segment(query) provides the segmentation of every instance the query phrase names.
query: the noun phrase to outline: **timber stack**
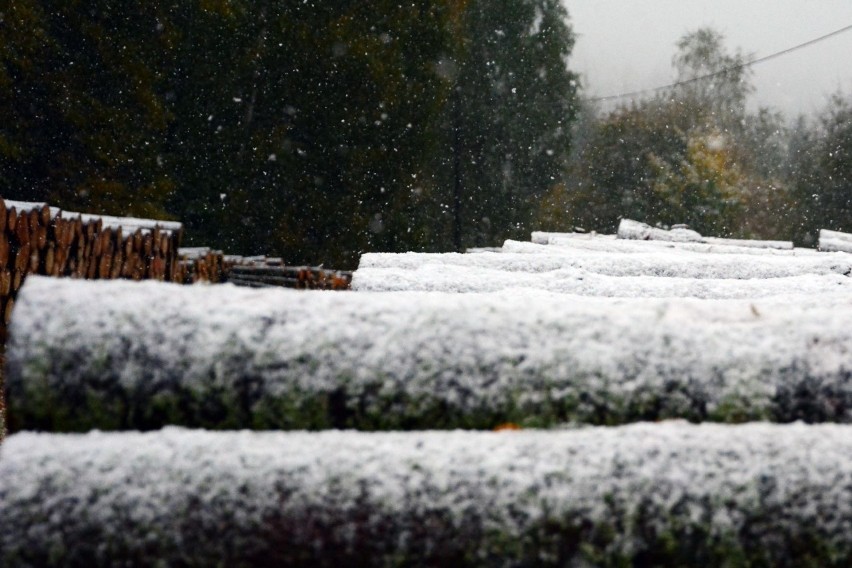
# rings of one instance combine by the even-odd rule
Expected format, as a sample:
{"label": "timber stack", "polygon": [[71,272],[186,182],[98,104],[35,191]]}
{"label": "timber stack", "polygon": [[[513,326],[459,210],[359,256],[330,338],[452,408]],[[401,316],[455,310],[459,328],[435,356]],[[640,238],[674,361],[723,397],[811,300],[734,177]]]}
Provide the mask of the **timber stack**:
{"label": "timber stack", "polygon": [[177,260],[177,252],[183,229],[180,223],[155,220],[101,216],[63,211],[44,203],[24,202],[0,199],[0,315],[0,339],[5,338],[5,329],[9,322],[17,293],[27,275],[31,274],[82,279],[152,279],[164,281],[180,281],[181,276]]}
{"label": "timber stack", "polygon": [[[265,287],[284,287],[300,289],[323,290],[349,290],[353,273],[346,271],[328,270],[321,267],[295,266],[263,262],[250,262],[248,263],[236,263],[231,266],[227,280],[237,285],[260,288]],[[274,261],[280,259],[269,259]]]}
{"label": "timber stack", "polygon": [[289,266],[279,257],[226,255],[219,251],[206,247],[186,247],[179,250],[180,265],[184,275],[183,283],[190,284],[200,282],[218,283],[229,282],[239,286],[259,288],[264,287],[283,287],[299,289],[324,290],[349,290],[353,272],[326,269],[322,267]]}
{"label": "timber stack", "polygon": [[227,277],[227,267],[223,252],[206,247],[183,247],[178,250],[179,265],[182,277],[180,281],[186,284],[192,284],[200,282],[219,283],[226,281]]}

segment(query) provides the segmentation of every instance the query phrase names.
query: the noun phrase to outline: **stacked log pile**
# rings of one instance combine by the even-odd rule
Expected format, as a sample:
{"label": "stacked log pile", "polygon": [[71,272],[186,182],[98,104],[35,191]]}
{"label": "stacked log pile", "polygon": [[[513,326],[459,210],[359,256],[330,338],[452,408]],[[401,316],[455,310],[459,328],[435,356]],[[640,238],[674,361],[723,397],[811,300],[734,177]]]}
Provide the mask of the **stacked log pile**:
{"label": "stacked log pile", "polygon": [[181,223],[142,219],[100,216],[63,211],[43,203],[20,202],[0,199],[0,321],[0,337],[4,337],[18,291],[28,274],[85,279],[151,279],[163,281],[176,281],[180,279],[176,255],[182,232]]}
{"label": "stacked log pile", "polygon": [[319,290],[349,290],[352,277],[352,272],[325,269],[321,267],[289,266],[279,257],[255,256],[249,257],[230,255],[205,247],[181,248],[179,252],[180,262],[184,274],[183,283],[207,282],[214,283],[229,282],[236,285],[256,288],[279,287]]}
{"label": "stacked log pile", "polygon": [[[852,309],[852,254],[799,249],[787,243],[724,240],[639,227],[638,237],[547,235],[545,244],[506,242],[501,249],[464,254],[366,254],[354,278],[354,294],[314,294],[282,289],[255,290],[226,286],[171,286],[156,282],[103,282],[33,277],[22,288],[11,326],[7,371],[10,432],[0,459],[0,566],[121,565],[348,566],[852,566],[852,334],[846,313]],[[282,260],[232,257],[200,249],[185,256],[229,268],[228,277],[286,286]]]}
{"label": "stacked log pile", "polygon": [[325,290],[345,290],[349,289],[353,273],[344,271],[327,270],[321,267],[289,266],[264,263],[246,263],[231,265],[228,281],[238,285],[253,287],[284,287],[300,289]]}
{"label": "stacked log pile", "polygon": [[181,275],[180,281],[186,284],[192,284],[200,282],[218,283],[223,282],[227,279],[227,265],[222,251],[214,250],[208,247],[182,247],[178,252]]}

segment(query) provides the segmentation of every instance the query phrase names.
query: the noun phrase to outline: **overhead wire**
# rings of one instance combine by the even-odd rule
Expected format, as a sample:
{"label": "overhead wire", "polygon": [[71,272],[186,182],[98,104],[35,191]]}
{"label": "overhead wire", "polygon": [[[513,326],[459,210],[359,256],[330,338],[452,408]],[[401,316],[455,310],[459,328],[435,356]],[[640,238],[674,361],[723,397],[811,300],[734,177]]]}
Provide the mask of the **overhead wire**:
{"label": "overhead wire", "polygon": [[657,87],[637,90],[613,95],[587,98],[585,100],[593,102],[599,102],[626,98],[655,93],[706,80],[774,59],[825,40],[829,38],[843,33],[852,30],[852,24],[821,36],[771,54],[755,59],[727,67],[717,71],[700,76]]}

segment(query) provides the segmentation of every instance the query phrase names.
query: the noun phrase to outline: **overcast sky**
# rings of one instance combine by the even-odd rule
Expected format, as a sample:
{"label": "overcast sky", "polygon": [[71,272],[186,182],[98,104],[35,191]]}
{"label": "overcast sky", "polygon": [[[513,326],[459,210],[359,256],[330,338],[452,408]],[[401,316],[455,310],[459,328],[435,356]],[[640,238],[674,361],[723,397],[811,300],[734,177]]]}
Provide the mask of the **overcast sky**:
{"label": "overcast sky", "polygon": [[[672,82],[675,76],[670,62],[675,51],[675,43],[685,32],[710,25],[724,34],[729,51],[739,48],[745,53],[760,57],[788,48],[852,24],[852,0],[564,0],[578,39],[570,63],[571,68],[582,75],[586,96],[603,96],[659,86]],[[840,90],[852,96],[852,30],[817,44],[753,67],[755,91],[750,106],[769,105],[783,111],[790,118],[800,113],[811,114],[823,108],[829,96]]]}

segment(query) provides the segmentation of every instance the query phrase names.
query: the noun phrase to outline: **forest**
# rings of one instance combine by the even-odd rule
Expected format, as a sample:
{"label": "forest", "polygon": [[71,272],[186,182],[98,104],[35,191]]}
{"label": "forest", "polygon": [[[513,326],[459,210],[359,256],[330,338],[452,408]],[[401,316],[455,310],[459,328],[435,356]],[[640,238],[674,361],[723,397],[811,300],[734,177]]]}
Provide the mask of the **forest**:
{"label": "forest", "polygon": [[706,235],[790,240],[812,246],[818,228],[852,230],[849,195],[852,178],[852,97],[838,92],[818,117],[788,117],[771,108],[747,110],[751,88],[748,58],[712,29],[687,30],[672,52],[678,87],[604,111],[584,96],[582,80],[570,67],[575,38],[568,5],[557,0],[414,0],[409,2],[194,0],[184,2],[19,0],[0,7],[0,194],[7,199],[42,201],[70,210],[183,221],[186,231],[183,244],[211,246],[233,254],[279,255],[289,262],[353,268],[363,252],[448,251],[501,244],[507,238],[527,238],[531,230],[612,232],[624,216],[663,226],[684,223]]}

